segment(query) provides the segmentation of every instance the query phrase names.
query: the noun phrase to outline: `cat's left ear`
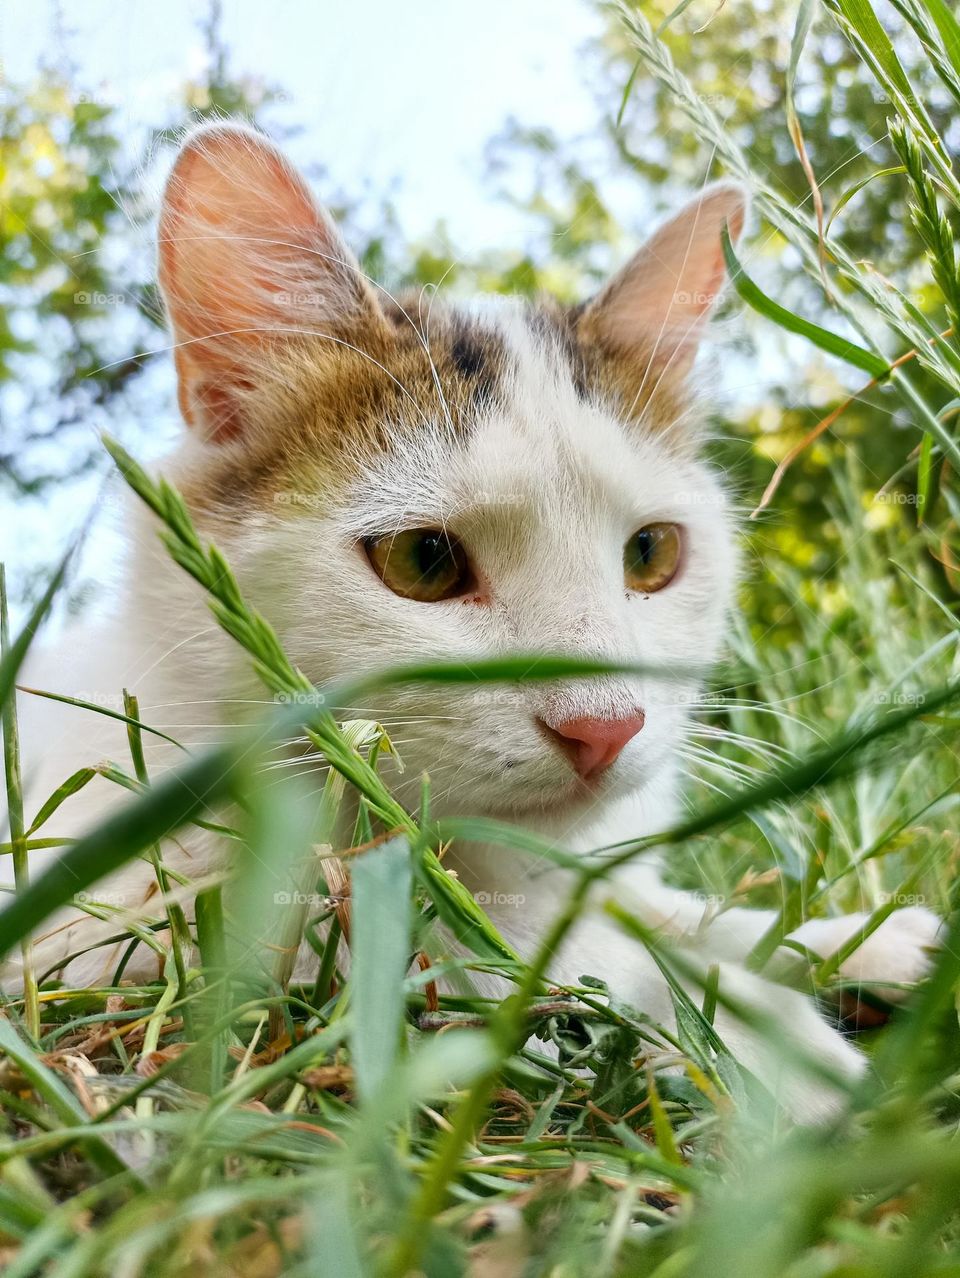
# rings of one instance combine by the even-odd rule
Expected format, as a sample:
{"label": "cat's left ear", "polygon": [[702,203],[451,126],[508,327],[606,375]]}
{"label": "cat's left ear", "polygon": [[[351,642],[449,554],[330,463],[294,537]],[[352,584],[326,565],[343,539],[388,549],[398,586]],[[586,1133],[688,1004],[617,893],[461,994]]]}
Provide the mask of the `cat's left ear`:
{"label": "cat's left ear", "polygon": [[318,205],[305,181],[267,137],[243,125],[223,122],[203,126],[189,136],[179,152],[164,192],[159,223],[159,281],[174,335],[179,401],[185,420],[210,442],[229,443],[253,435],[263,414],[263,392],[276,380],[279,393],[284,384],[283,352],[315,335],[328,342],[348,329],[354,343],[386,326],[376,295],[328,214]]}
{"label": "cat's left ear", "polygon": [[723,290],[726,278],[720,231],[726,224],[732,243],[736,243],[745,225],[749,202],[745,189],[733,182],[721,182],[709,186],[660,229],[582,312],[578,326],[581,336],[622,356],[633,357],[646,368],[652,365],[677,376],[684,376],[689,370],[709,314]]}

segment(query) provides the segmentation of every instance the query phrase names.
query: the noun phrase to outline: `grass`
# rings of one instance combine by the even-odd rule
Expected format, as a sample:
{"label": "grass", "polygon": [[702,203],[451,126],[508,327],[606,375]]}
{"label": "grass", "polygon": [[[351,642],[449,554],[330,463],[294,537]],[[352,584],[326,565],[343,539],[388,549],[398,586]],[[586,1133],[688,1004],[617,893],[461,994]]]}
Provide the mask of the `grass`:
{"label": "grass", "polygon": [[[22,947],[33,984],[0,1015],[0,1252],[7,1276],[226,1275],[648,1275],[663,1278],[960,1274],[959,1023],[960,933],[954,921],[930,978],[883,1027],[858,1034],[875,1065],[830,1124],[811,1129],[785,1125],[715,1032],[710,1011],[727,996],[710,984],[693,998],[680,959],[611,900],[610,914],[661,962],[676,998],[677,1027],[662,1027],[613,1000],[590,972],[576,988],[551,985],[549,954],[612,859],[570,859],[529,832],[467,820],[435,826],[427,782],[417,813],[399,806],[377,770],[388,743],[376,724],[340,722],[337,706],[360,703],[369,681],[318,693],[289,662],[267,620],[250,611],[219,551],[201,541],[179,496],[107,441],[123,476],[156,513],[169,553],[208,590],[214,618],[243,647],[279,706],[237,742],[193,756],[156,783],[145,773],[137,699],[124,698],[131,759],[99,770],[132,793],[129,806],[63,853],[61,867],[29,883],[29,849],[43,839],[45,817],[95,774],[92,767],[70,778],[39,812],[19,820],[14,684],[27,645],[57,590],[59,575],[22,636],[2,645],[5,769],[14,818],[8,852],[19,891],[0,914],[0,950]],[[960,295],[946,208],[960,202],[960,186],[866,4],[826,5],[901,114],[892,132],[945,314],[931,319],[818,234],[818,225],[758,178],[636,11],[624,11],[641,70],[666,82],[696,132],[757,189],[762,212],[800,252],[813,283],[833,276],[836,329],[782,315],[744,272],[737,285],[748,305],[798,333],[886,379],[917,415],[916,497],[876,529],[865,517],[855,460],[830,478],[838,561],[818,580],[779,558],[770,513],[750,526],[749,547],[756,562],[725,670],[718,671],[683,754],[692,774],[684,822],[663,836],[672,877],[717,902],[774,906],[778,921],[751,958],[760,968],[797,918],[862,909],[870,918],[857,943],[898,904],[919,901],[953,919],[958,851],[957,615],[939,559],[954,517],[946,459],[956,453],[951,403],[960,393],[960,357],[944,332]],[[225,905],[218,881],[175,901],[135,932],[161,955],[163,979],[141,987],[116,976],[105,988],[69,991],[33,972],[27,937],[48,913],[135,855],[149,858],[163,890],[177,885],[162,861],[162,837],[190,821],[209,824],[226,801],[237,851],[234,891]],[[571,866],[570,897],[535,954],[516,956],[440,860],[446,839],[481,834]],[[296,725],[333,764],[318,813],[296,780],[258,785],[257,757]],[[379,677],[390,683],[563,677],[608,667],[524,656],[465,668],[425,664]],[[311,904],[276,918],[279,958],[256,962],[236,944],[265,913],[260,866],[266,852]],[[959,34],[943,5],[897,5],[924,35],[937,73],[960,95]],[[441,974],[496,969],[515,984],[504,1003],[437,991]],[[356,851],[324,846],[340,804],[357,796]],[[853,1006],[831,961],[811,964],[811,978],[829,1008]],[[294,984],[284,953],[304,933],[317,953],[310,982]],[[438,921],[459,938],[467,957],[452,958],[437,939]],[[337,972],[336,939],[350,937],[351,972]],[[912,349],[924,379],[900,361]]]}

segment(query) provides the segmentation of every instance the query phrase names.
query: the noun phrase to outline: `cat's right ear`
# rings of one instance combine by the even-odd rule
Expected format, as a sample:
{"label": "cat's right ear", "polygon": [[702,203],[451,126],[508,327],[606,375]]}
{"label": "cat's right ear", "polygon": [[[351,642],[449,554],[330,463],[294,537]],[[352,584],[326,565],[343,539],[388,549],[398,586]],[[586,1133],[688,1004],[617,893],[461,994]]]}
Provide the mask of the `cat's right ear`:
{"label": "cat's right ear", "polygon": [[579,324],[581,335],[619,358],[641,376],[640,384],[669,391],[671,384],[682,383],[692,363],[711,312],[723,290],[726,278],[721,236],[724,226],[734,244],[743,232],[748,210],[748,196],[743,186],[726,180],[706,187],[648,240],[629,262],[584,309]]}
{"label": "cat's right ear", "polygon": [[179,403],[185,420],[210,441],[228,442],[243,436],[259,379],[267,378],[278,346],[303,336],[385,324],[376,295],[331,219],[316,202],[304,180],[274,145],[250,128],[233,124],[214,124],[195,131],[181,148],[164,191],[159,227],[159,281],[174,334]]}

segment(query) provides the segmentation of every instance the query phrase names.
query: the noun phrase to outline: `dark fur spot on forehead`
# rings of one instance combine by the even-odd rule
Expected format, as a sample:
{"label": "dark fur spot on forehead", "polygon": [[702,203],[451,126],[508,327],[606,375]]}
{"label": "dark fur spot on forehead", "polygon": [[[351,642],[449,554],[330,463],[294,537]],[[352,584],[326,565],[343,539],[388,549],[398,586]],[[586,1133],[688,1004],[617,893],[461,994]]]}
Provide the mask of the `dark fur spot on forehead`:
{"label": "dark fur spot on forehead", "polygon": [[657,348],[656,339],[649,348],[641,344],[618,347],[603,338],[594,321],[592,304],[586,303],[560,311],[561,327],[575,350],[586,394],[605,404],[626,422],[643,422],[645,427],[659,434],[669,446],[678,445],[678,450],[685,455],[690,452],[690,431],[676,425],[685,416],[690,404],[690,393],[686,374]]}
{"label": "dark fur spot on forehead", "polygon": [[504,354],[501,343],[491,334],[475,324],[461,321],[454,325],[450,347],[450,354],[454,367],[461,378],[472,386],[474,401],[479,408],[490,403],[496,395],[498,372],[502,372]]}
{"label": "dark fur spot on forehead", "polygon": [[483,372],[485,364],[485,354],[483,348],[476,339],[465,327],[455,333],[451,347],[452,358],[460,374],[467,379],[476,377]]}
{"label": "dark fur spot on forehead", "polygon": [[551,346],[568,372],[579,399],[586,399],[590,391],[588,369],[577,336],[575,318],[577,311],[563,308],[550,300],[529,312],[528,322],[532,332],[543,343]]}
{"label": "dark fur spot on forehead", "polygon": [[603,339],[593,321],[589,302],[567,308],[549,298],[528,313],[528,323],[535,336],[549,348],[565,368],[579,397],[601,403],[627,423],[642,421],[645,428],[655,431],[671,446],[676,444],[684,454],[690,453],[690,432],[682,425],[677,427],[689,407],[690,397],[685,373],[674,371],[669,360],[658,356],[656,346],[646,349],[640,346],[619,349]]}

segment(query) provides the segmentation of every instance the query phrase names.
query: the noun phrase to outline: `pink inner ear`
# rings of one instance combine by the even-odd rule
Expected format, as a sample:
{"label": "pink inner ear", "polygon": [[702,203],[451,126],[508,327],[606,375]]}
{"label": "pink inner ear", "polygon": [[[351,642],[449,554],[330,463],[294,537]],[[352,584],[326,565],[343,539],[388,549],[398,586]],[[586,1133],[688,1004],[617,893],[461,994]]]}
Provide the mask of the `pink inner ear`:
{"label": "pink inner ear", "polygon": [[382,323],[382,311],[332,222],[314,200],[309,188],[278,150],[251,130],[233,125],[217,125],[201,130],[181,150],[166,188],[159,227],[159,278],[175,336],[181,412],[213,441],[235,439],[243,430],[242,413],[254,384],[270,371],[272,361],[260,358],[268,344],[296,333],[326,333],[340,321]]}
{"label": "pink inner ear", "polygon": [[311,277],[310,256],[329,250],[330,228],[297,175],[275,150],[243,131],[232,129],[208,132],[182,152],[168,186],[160,226],[160,277],[175,329],[186,338],[259,339],[256,330],[294,323],[283,285]]}
{"label": "pink inner ear", "polygon": [[741,189],[727,184],[708,189],[657,232],[601,293],[586,311],[587,322],[614,347],[660,363],[668,363],[681,374],[692,360],[708,314],[723,289],[725,272],[720,233],[725,222],[734,241],[739,237],[745,221],[745,196]]}

